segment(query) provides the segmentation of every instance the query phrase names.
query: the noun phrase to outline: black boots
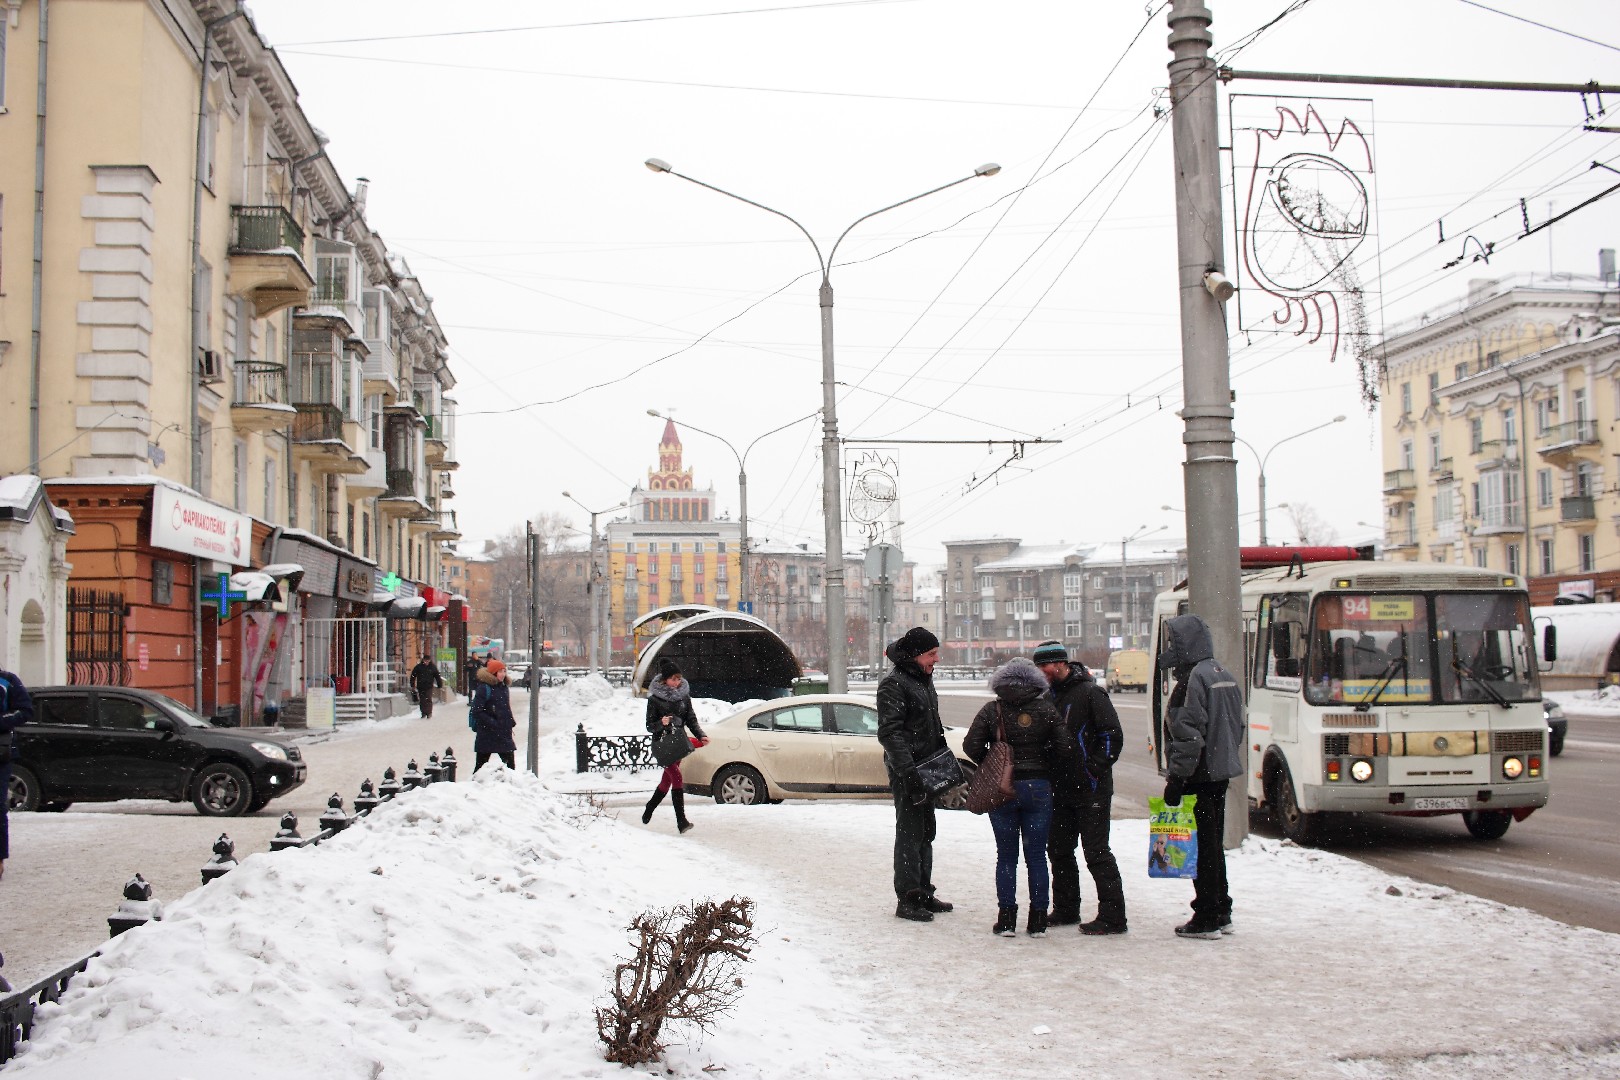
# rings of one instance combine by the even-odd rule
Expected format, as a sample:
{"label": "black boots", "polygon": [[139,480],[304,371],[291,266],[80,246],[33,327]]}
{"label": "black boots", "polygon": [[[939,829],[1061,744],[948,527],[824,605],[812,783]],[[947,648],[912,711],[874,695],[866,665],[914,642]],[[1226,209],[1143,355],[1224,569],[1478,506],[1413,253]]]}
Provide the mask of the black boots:
{"label": "black boots", "polygon": [[1027,932],[1030,937],[1039,938],[1045,938],[1048,924],[1048,918],[1046,908],[1042,907],[1038,909],[1032,908],[1028,914]]}
{"label": "black boots", "polygon": [[994,934],[1004,937],[1016,937],[1018,907],[1014,906],[1006,908],[999,908],[998,913],[998,919],[992,930]]}
{"label": "black boots", "polygon": [[912,890],[899,899],[895,913],[896,917],[910,921],[925,922],[933,921],[934,915],[933,911],[929,906],[929,897],[920,891]]}
{"label": "black boots", "polygon": [[676,816],[678,831],[683,834],[695,827],[686,817],[684,803],[684,790],[676,787],[670,795]]}
{"label": "black boots", "polygon": [[657,790],[648,802],[642,815],[641,819],[643,824],[649,824],[654,813],[657,807],[662,801],[665,795],[665,790]]}
{"label": "black boots", "polygon": [[936,913],[952,912],[954,905],[949,902],[938,898],[930,888],[923,895],[922,904],[929,912]]}
{"label": "black boots", "polygon": [[1123,921],[1117,922],[1108,921],[1099,916],[1097,919],[1081,924],[1078,929],[1080,934],[1088,936],[1099,936],[1123,934],[1127,932],[1127,926]]}

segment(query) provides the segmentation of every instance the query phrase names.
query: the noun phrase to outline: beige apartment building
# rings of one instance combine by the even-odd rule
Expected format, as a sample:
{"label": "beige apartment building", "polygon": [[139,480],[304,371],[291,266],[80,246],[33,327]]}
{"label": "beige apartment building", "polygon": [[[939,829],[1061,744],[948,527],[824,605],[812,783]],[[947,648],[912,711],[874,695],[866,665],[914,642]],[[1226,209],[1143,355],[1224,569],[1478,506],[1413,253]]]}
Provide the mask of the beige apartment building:
{"label": "beige apartment building", "polygon": [[[305,641],[309,627],[321,621],[445,607],[439,546],[456,535],[450,499],[455,416],[446,340],[420,282],[365,221],[366,181],[349,186],[337,172],[287,73],[237,0],[50,0],[46,27],[40,0],[0,0],[0,435],[0,471],[37,473],[79,526],[70,546],[69,678],[153,687],[208,712],[230,705],[249,713],[319,682],[355,688],[372,676],[385,640]],[[292,602],[256,599],[253,571],[279,569],[279,592],[298,584]]]}
{"label": "beige apartment building", "polygon": [[1389,329],[1383,407],[1385,558],[1489,567],[1528,577],[1534,603],[1548,603],[1561,594],[1608,599],[1620,583],[1620,499],[1616,455],[1620,453],[1620,299],[1612,275],[1612,253],[1604,255],[1609,277],[1521,275],[1472,282],[1466,298]]}

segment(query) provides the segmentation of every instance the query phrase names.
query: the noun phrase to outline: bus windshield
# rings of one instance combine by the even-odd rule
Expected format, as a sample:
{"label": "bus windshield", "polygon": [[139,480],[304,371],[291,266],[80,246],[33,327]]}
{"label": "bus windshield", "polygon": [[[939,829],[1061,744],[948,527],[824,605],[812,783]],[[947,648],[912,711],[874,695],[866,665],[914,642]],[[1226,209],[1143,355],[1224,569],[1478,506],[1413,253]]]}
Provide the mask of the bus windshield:
{"label": "bus windshield", "polygon": [[1407,594],[1332,594],[1317,597],[1312,617],[1305,690],[1312,703],[1389,704],[1528,701],[1540,698],[1526,597],[1511,593]]}

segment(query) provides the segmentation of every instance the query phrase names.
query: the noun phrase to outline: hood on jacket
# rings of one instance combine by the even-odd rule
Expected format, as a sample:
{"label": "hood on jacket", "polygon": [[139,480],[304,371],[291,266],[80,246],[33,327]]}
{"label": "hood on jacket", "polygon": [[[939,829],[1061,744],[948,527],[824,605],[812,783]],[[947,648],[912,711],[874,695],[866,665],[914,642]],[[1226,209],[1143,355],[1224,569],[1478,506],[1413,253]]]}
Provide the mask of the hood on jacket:
{"label": "hood on jacket", "polygon": [[1053,687],[1053,689],[1077,683],[1095,683],[1095,678],[1088,667],[1082,663],[1070,661],[1069,666],[1069,673],[1066,677]]}
{"label": "hood on jacket", "polygon": [[663,677],[656,677],[649,685],[648,692],[651,697],[670,702],[678,702],[691,697],[690,684],[684,678],[678,687],[672,687],[665,683]]}
{"label": "hood on jacket", "polygon": [[503,677],[499,677],[487,667],[480,667],[476,672],[474,677],[477,682],[491,686],[507,684],[507,680]]}
{"label": "hood on jacket", "polygon": [[1008,702],[1021,702],[1046,692],[1048,688],[1047,680],[1038,667],[1029,659],[1022,657],[1015,657],[995,670],[989,678],[989,688],[1001,699]]}
{"label": "hood on jacket", "polygon": [[1168,644],[1158,660],[1160,669],[1189,670],[1203,660],[1213,658],[1213,639],[1208,625],[1200,615],[1190,613],[1172,618],[1167,625]]}

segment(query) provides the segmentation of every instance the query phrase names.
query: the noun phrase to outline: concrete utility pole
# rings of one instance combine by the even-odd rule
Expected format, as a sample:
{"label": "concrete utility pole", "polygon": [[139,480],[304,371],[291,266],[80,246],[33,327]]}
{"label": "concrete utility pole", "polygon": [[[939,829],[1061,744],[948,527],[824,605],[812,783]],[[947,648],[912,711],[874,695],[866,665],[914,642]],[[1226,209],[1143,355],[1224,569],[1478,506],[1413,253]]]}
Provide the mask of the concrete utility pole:
{"label": "concrete utility pole", "polygon": [[526,560],[530,586],[528,603],[529,625],[528,640],[530,663],[528,725],[526,746],[529,770],[533,775],[538,773],[539,711],[539,687],[538,672],[541,658],[540,647],[538,599],[539,559],[540,545],[532,521],[526,521]]}
{"label": "concrete utility pole", "polygon": [[[1188,526],[1188,573],[1191,610],[1203,616],[1212,630],[1216,658],[1245,684],[1245,654],[1241,623],[1237,493],[1227,337],[1221,305],[1232,293],[1224,274],[1224,239],[1220,183],[1216,64],[1209,57],[1211,12],[1202,0],[1173,0],[1168,20],[1173,58],[1169,65],[1174,150],[1179,290],[1183,356],[1185,469],[1184,492]],[[1225,845],[1236,846],[1247,833],[1248,734],[1244,734],[1244,773],[1234,779],[1228,795]]]}

